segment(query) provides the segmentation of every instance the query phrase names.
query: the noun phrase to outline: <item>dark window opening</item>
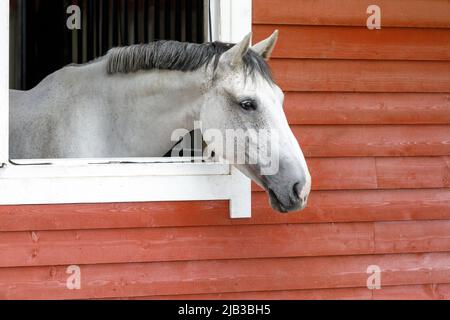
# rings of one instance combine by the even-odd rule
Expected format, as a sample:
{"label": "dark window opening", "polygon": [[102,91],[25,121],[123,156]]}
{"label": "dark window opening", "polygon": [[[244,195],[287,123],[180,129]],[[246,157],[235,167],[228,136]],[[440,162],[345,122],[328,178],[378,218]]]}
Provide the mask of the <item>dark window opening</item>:
{"label": "dark window opening", "polygon": [[[205,41],[204,0],[11,0],[10,19],[10,89],[28,90],[32,88],[48,75],[70,63],[84,63],[104,55],[110,48],[159,40],[174,40],[200,43]],[[81,29],[69,30],[66,25],[67,19],[72,15],[67,13],[67,8],[72,5],[77,5],[81,10]]]}

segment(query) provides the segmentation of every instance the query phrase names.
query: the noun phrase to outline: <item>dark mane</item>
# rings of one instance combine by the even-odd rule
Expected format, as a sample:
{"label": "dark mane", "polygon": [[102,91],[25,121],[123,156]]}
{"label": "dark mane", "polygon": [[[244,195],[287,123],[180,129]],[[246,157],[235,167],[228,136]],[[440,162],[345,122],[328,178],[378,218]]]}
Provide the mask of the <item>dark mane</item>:
{"label": "dark mane", "polygon": [[[147,44],[141,44],[124,47],[112,48],[107,55],[107,72],[110,74],[135,72],[141,70],[161,69],[166,70],[193,71],[212,62],[216,69],[220,56],[229,49],[234,46],[234,44],[215,42],[199,44],[174,41],[157,41]],[[245,71],[247,75],[254,75],[256,72],[269,82],[273,82],[271,71],[265,60],[259,54],[249,49],[247,53],[243,58]]]}

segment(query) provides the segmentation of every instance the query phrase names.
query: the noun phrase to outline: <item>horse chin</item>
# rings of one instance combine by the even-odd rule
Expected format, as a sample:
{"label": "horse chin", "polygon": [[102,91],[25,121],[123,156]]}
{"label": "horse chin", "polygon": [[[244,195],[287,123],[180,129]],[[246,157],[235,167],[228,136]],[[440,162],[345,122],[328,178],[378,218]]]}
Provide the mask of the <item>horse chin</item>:
{"label": "horse chin", "polygon": [[287,213],[292,212],[299,211],[303,210],[306,206],[306,203],[299,202],[291,204],[285,204],[278,198],[276,194],[273,190],[269,188],[267,192],[268,192],[270,201],[270,204],[273,209],[281,213]]}
{"label": "horse chin", "polygon": [[258,169],[256,166],[238,166],[236,167],[261,187],[268,193],[271,207],[276,211],[283,213],[287,213],[292,212],[299,211],[303,210],[306,206],[306,201],[300,201],[300,199],[293,199],[292,195],[283,197],[276,191],[281,192],[281,190],[275,190],[279,188],[276,187],[277,183],[270,183],[267,176],[257,175]]}

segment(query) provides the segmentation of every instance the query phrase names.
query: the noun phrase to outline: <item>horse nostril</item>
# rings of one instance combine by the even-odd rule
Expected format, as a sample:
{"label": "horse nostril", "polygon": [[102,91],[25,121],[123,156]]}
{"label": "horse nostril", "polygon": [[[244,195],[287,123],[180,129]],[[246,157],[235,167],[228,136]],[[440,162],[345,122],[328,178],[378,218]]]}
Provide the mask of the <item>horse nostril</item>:
{"label": "horse nostril", "polygon": [[293,189],[293,194],[295,197],[296,201],[300,200],[300,189],[299,191],[300,183],[298,182],[294,184]]}

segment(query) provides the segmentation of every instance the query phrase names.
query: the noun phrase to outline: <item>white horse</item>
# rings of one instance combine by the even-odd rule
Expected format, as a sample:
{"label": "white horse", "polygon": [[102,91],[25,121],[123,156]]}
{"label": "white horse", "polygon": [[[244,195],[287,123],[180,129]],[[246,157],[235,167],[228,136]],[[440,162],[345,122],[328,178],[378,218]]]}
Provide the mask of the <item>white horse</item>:
{"label": "white horse", "polygon": [[[230,129],[259,130],[266,129],[278,132],[279,168],[275,174],[262,175],[259,168],[271,161],[252,137],[248,142],[250,154],[260,159],[255,164],[235,164],[239,169],[269,193],[272,207],[282,213],[305,208],[311,185],[311,178],[301,149],[289,126],[282,108],[284,97],[283,93],[273,80],[267,63],[279,35],[277,30],[268,38],[250,48],[251,33],[236,45],[217,42],[201,44],[182,43],[173,41],[163,41],[112,49],[104,56],[88,64],[67,66],[51,74],[30,91],[10,91],[10,155],[12,159],[127,157],[148,157],[165,155],[173,146],[172,133],[179,128],[194,129],[194,121],[201,121],[203,130],[214,129],[224,132]],[[228,161],[227,154],[218,150],[213,150]]]}

